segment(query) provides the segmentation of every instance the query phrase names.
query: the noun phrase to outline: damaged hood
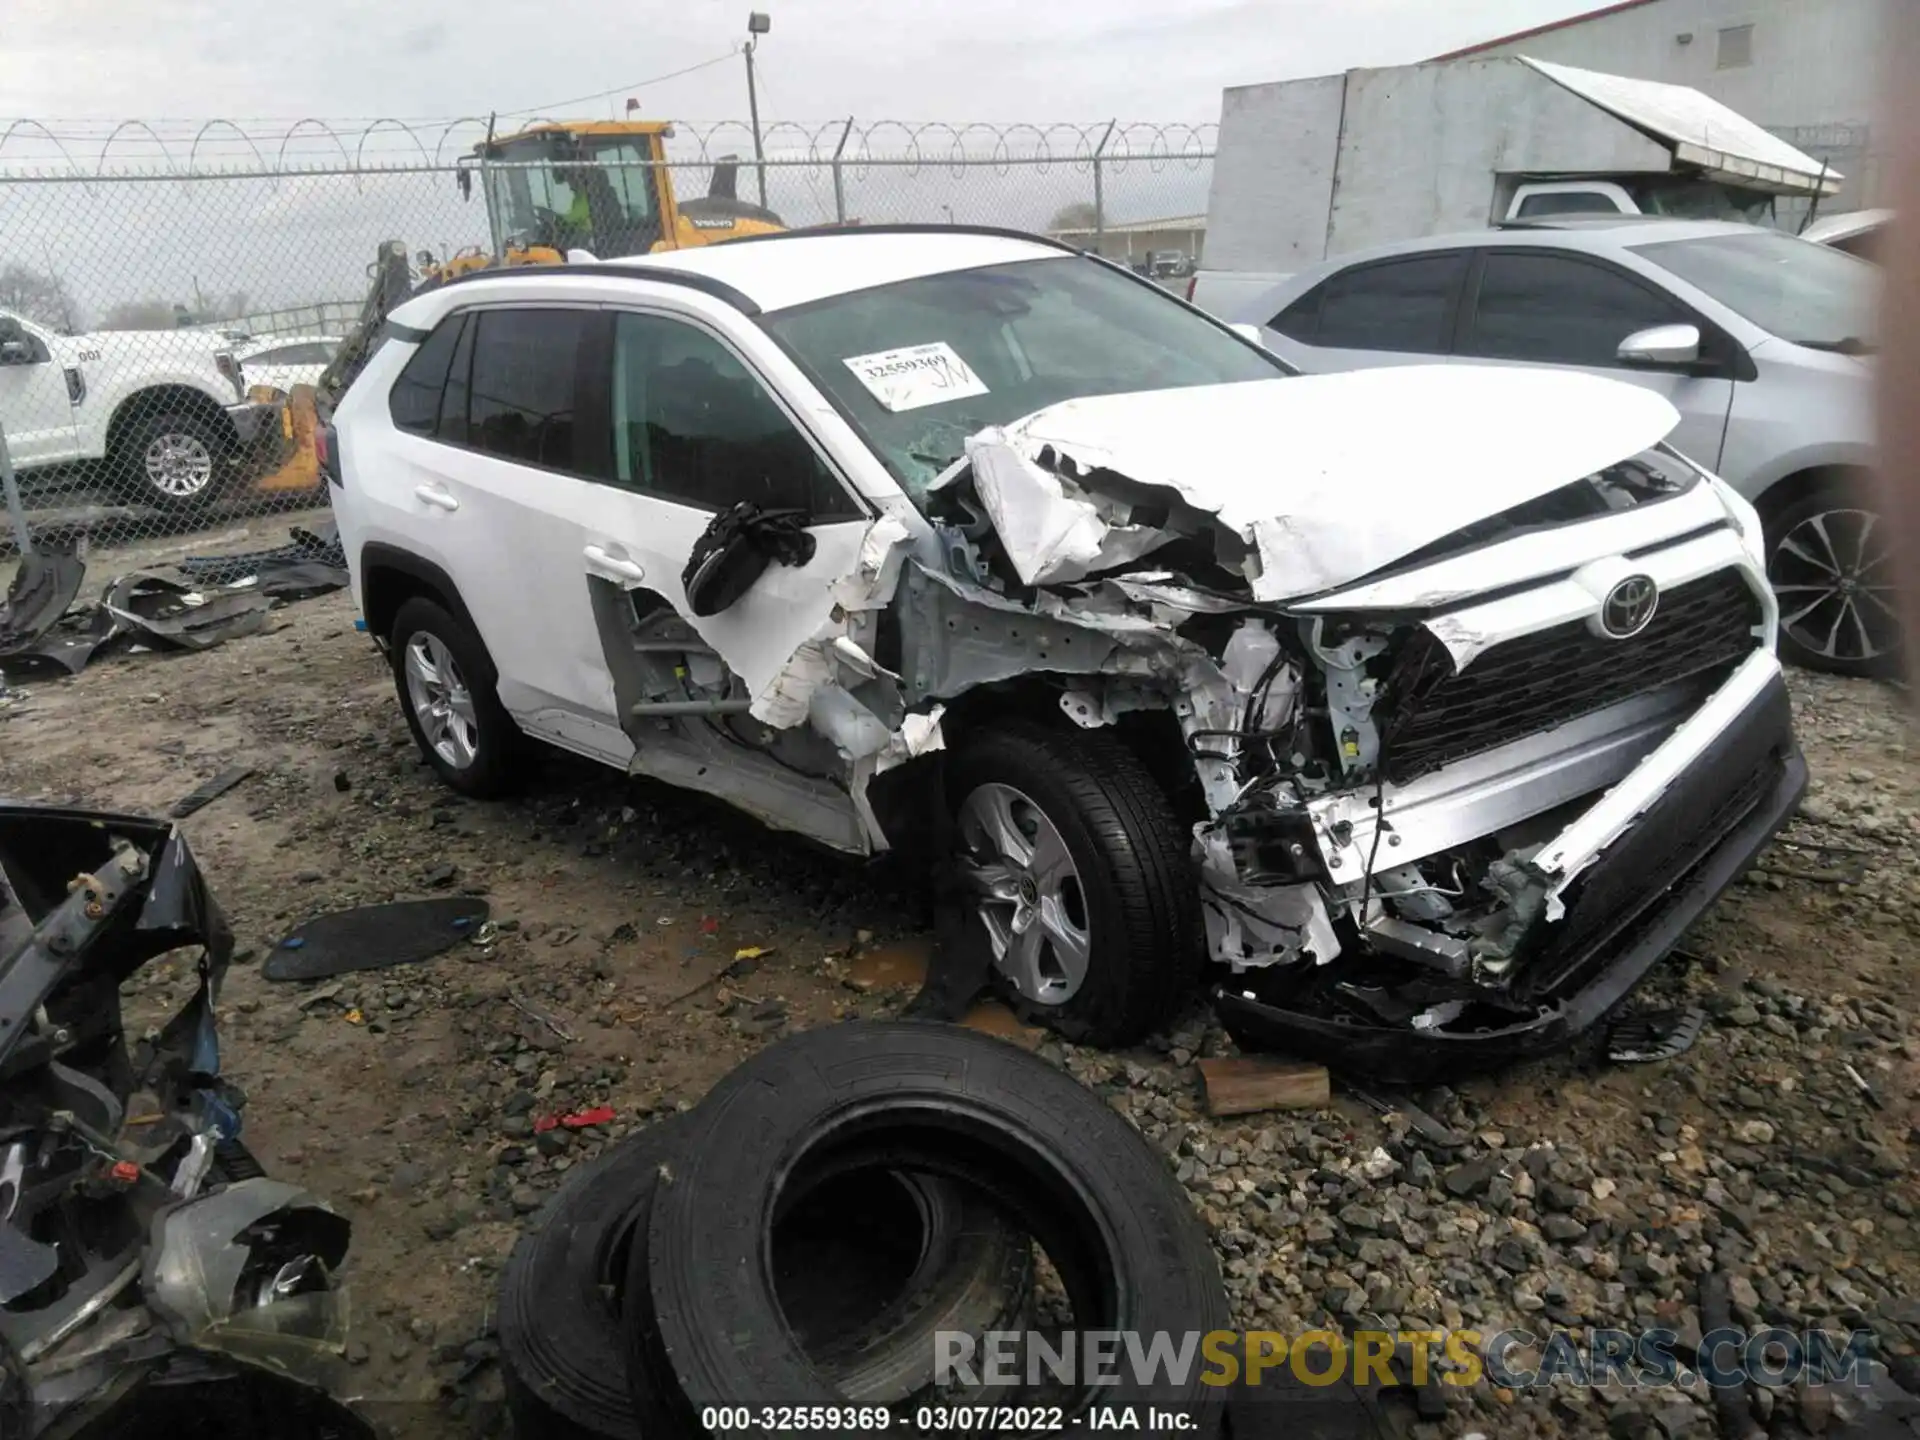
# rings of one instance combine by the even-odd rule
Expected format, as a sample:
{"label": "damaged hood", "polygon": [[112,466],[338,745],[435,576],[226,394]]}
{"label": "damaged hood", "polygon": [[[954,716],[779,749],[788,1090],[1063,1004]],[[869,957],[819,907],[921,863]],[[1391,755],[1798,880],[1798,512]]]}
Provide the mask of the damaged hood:
{"label": "damaged hood", "polygon": [[1287,600],[1347,584],[1470,525],[1594,473],[1663,439],[1679,421],[1676,409],[1663,396],[1617,380],[1544,369],[1430,365],[1074,399],[980,433],[967,442],[974,486],[1020,577],[1027,585],[1070,580],[1147,555],[1166,537],[1137,513],[1140,486],[1160,489],[1214,519],[1251,551],[1243,563],[1255,600]]}

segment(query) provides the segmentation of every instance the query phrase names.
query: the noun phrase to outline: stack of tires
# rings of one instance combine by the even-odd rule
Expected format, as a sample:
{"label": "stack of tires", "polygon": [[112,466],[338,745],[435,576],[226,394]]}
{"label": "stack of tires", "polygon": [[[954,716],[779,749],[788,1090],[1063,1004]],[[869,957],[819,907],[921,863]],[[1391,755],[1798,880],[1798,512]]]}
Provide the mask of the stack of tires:
{"label": "stack of tires", "polygon": [[[936,1338],[1035,1329],[1035,1291],[1063,1296],[1073,1331],[1203,1333],[1228,1326],[1227,1300],[1206,1235],[1161,1155],[1103,1103],[1062,1072],[1011,1045],[955,1026],[862,1021],[794,1035],[727,1075],[697,1108],[633,1135],[572,1177],[513,1253],[503,1277],[498,1328],[517,1440],[692,1436],[789,1428],[797,1406],[815,1431],[870,1432],[883,1406],[895,1431],[937,1426],[954,1377],[938,1373]],[[1203,1435],[1218,1430],[1219,1397],[1196,1364],[1183,1378],[1126,1374],[1093,1394],[1070,1387],[1046,1392],[1072,1430],[1090,1405],[1183,1408]],[[1017,1405],[1032,1397],[1003,1389],[989,1397]]]}

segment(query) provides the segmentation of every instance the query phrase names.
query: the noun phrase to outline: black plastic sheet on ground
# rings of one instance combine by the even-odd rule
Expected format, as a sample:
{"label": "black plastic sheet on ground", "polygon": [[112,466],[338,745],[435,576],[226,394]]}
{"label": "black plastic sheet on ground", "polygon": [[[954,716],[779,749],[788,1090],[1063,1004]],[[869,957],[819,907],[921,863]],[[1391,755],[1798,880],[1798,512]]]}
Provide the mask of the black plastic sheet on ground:
{"label": "black plastic sheet on ground", "polygon": [[177,569],[199,585],[228,586],[253,580],[256,591],[277,599],[306,598],[348,585],[345,553],[333,521],[323,521],[311,527],[291,527],[292,544],[233,556],[190,557],[179,562]]}

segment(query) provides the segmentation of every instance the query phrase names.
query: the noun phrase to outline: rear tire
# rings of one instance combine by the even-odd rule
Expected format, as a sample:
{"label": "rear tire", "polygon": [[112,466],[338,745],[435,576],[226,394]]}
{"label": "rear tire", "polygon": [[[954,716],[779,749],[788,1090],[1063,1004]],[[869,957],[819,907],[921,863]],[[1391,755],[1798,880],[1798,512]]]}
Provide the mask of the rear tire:
{"label": "rear tire", "polygon": [[449,787],[472,798],[493,798],[509,793],[517,786],[526,747],[525,737],[497,698],[497,673],[478,634],[435,601],[417,596],[402,603],[395,617],[388,650],[401,708],[420,751]]}
{"label": "rear tire", "polygon": [[[1024,1019],[1056,1030],[1073,1041],[1109,1048],[1129,1045],[1168,1022],[1197,977],[1202,930],[1190,844],[1166,797],[1140,760],[1114,736],[1103,732],[1064,733],[1017,721],[974,733],[947,764],[947,788],[966,887],[975,904],[973,923],[986,925],[994,957],[994,982]],[[1011,820],[1031,845],[1032,864],[1009,864],[1006,848],[990,842],[994,823]],[[1050,882],[1042,872],[1055,839],[1063,843],[1073,876]],[[983,874],[996,868],[1015,897],[985,895]]]}
{"label": "rear tire", "polygon": [[1904,648],[1887,519],[1865,481],[1828,480],[1810,486],[1769,515],[1766,526],[1767,572],[1780,606],[1779,653],[1789,663],[1822,673],[1873,678],[1899,671]]}
{"label": "rear tire", "polygon": [[113,480],[131,497],[169,512],[191,512],[211,502],[219,489],[223,471],[234,448],[234,437],[206,418],[189,411],[166,410],[131,425],[124,434],[117,455],[108,458]]}

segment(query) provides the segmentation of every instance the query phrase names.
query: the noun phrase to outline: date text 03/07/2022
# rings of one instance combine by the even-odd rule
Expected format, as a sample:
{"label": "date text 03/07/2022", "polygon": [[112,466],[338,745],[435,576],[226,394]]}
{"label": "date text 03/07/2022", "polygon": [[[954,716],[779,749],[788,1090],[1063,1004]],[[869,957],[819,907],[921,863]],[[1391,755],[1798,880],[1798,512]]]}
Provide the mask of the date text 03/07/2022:
{"label": "date text 03/07/2022", "polygon": [[[1065,1431],[1068,1415],[1060,1406],[921,1405],[910,1415],[895,1413],[882,1406],[795,1406],[763,1407],[731,1406],[706,1407],[701,1414],[701,1426],[710,1433],[749,1430],[802,1433],[807,1432],[885,1431],[910,1420],[912,1430],[922,1433],[1033,1435]],[[1182,1410],[1128,1405],[1098,1406],[1074,1418],[1091,1431],[1131,1432],[1136,1431],[1180,1432],[1196,1428],[1198,1419]]]}

